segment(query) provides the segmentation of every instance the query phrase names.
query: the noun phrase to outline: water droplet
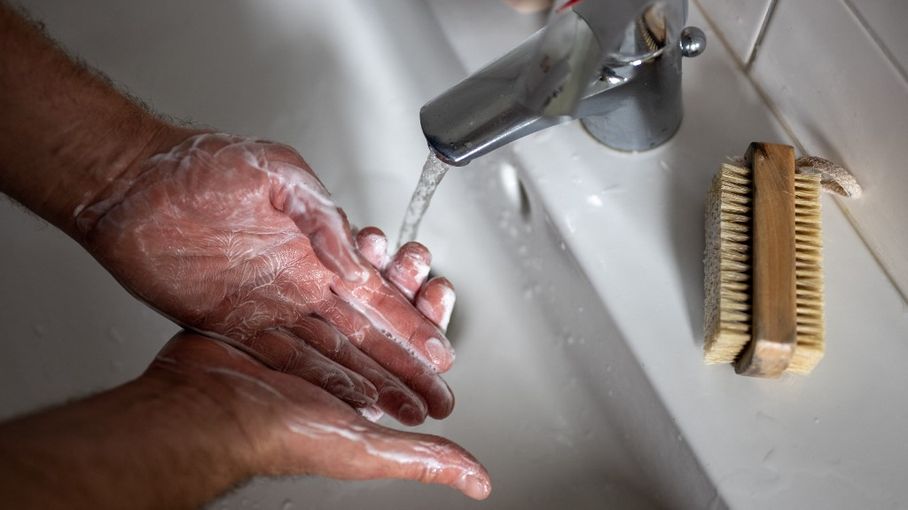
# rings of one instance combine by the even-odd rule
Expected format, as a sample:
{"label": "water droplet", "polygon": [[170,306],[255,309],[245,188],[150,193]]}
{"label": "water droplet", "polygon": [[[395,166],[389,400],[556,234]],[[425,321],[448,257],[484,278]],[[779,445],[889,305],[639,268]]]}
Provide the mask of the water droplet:
{"label": "water droplet", "polygon": [[122,344],[124,340],[122,335],[116,328],[112,326],[108,328],[108,336],[111,342],[118,344]]}
{"label": "water droplet", "polygon": [[562,241],[561,243],[560,241],[560,248],[562,251],[566,251],[567,247],[566,248],[566,243]]}
{"label": "water droplet", "polygon": [[533,297],[533,292],[532,288],[525,288],[523,292],[523,298],[526,300],[531,300]]}
{"label": "water droplet", "polygon": [[820,424],[821,421],[820,418],[816,417],[815,416],[813,420],[814,424]]}
{"label": "water droplet", "polygon": [[607,366],[606,364],[606,371],[607,373],[611,373],[613,368],[612,369],[612,365],[608,364]]}
{"label": "water droplet", "polygon": [[614,391],[611,389],[610,388],[607,392],[607,396],[612,397],[614,395]]}
{"label": "water droplet", "polygon": [[551,137],[551,130],[543,130],[536,133],[535,136],[537,142],[544,142],[550,139]]}

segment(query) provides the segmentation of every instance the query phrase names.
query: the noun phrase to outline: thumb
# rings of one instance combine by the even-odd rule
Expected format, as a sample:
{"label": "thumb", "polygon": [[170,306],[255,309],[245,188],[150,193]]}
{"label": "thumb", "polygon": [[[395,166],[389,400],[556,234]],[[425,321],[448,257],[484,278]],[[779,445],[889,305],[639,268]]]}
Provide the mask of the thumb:
{"label": "thumb", "polygon": [[294,222],[301,232],[308,237],[314,252],[322,264],[348,282],[360,284],[366,281],[370,273],[364,262],[359,259],[346,216],[330,199],[328,193],[315,176],[304,169],[281,162],[270,164],[270,169],[277,175],[278,195],[272,198],[274,205]]}
{"label": "thumb", "polygon": [[478,500],[486,499],[491,491],[491,484],[489,475],[485,468],[466,450],[452,441],[438,436],[400,431],[372,424],[376,433],[381,439],[368,446],[369,455],[377,460],[373,468],[377,476],[413,480],[423,483],[447,485],[462,492],[466,496]]}
{"label": "thumb", "polygon": [[485,499],[491,491],[490,478],[485,468],[465,449],[449,440],[438,436],[400,431],[374,424],[359,418],[353,425],[349,423],[341,427],[323,422],[298,423],[294,431],[319,440],[319,451],[325,454],[312,459],[315,465],[310,467],[310,472],[334,478],[351,480],[396,479],[414,480],[422,483],[447,485],[460,491],[468,497],[479,500]]}

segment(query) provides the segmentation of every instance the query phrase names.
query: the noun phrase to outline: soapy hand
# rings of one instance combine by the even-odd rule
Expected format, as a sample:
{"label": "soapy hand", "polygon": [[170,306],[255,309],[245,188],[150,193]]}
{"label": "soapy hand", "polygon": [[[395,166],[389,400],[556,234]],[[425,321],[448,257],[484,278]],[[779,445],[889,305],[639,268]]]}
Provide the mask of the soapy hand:
{"label": "soapy hand", "polygon": [[182,333],[168,343],[142,377],[162,379],[177,387],[169,393],[179,393],[189,387],[218,403],[237,423],[223,424],[226,430],[242,430],[246,440],[223,447],[238,449],[231,457],[243,459],[248,475],[286,475],[309,474],[349,480],[396,478],[448,485],[475,499],[485,499],[491,490],[488,473],[476,459],[461,447],[441,437],[393,430],[368,421],[347,405],[311,383],[268,368],[245,354],[224,343],[194,334]]}
{"label": "soapy hand", "polygon": [[526,13],[532,13],[542,11],[551,8],[553,1],[551,0],[503,0],[511,7],[519,12]]}
{"label": "soapy hand", "polygon": [[442,419],[453,410],[453,394],[438,374],[450,368],[454,353],[443,333],[455,299],[452,285],[442,277],[425,282],[431,261],[429,251],[417,243],[407,244],[389,261],[385,253],[387,242],[378,228],[362,229],[354,241],[345,217],[305,161],[289,146],[221,134],[195,133],[173,148],[134,166],[112,182],[100,199],[77,210],[76,224],[89,251],[133,294],[185,327],[223,339],[273,369],[295,375],[331,393],[373,417],[381,409],[406,424],[420,424],[427,415]]}

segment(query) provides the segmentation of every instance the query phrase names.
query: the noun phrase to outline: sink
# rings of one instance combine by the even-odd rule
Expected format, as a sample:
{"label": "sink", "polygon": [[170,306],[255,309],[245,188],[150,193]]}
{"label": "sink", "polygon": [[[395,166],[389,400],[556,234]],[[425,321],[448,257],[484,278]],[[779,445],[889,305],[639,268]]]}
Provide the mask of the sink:
{"label": "sink", "polygon": [[[570,244],[530,176],[532,169],[518,154],[509,150],[450,172],[424,222],[420,239],[433,249],[436,270],[458,285],[458,303],[449,332],[459,360],[447,378],[459,400],[450,419],[426,423],[417,429],[450,437],[474,453],[490,469],[494,490],[487,503],[475,503],[448,489],[400,481],[340,482],[314,478],[257,480],[213,503],[211,508],[462,508],[481,505],[491,508],[637,508],[722,506],[722,501],[628,345],[628,340],[571,252]],[[111,0],[76,6],[62,0],[29,0],[24,3],[66,47],[108,72],[115,81],[164,112],[235,132],[271,138],[295,145],[316,170],[355,224],[376,223],[393,237],[427,152],[416,115],[420,105],[475,67],[451,41],[467,41],[440,24],[439,19],[482,11],[483,52],[497,53],[539,26],[539,18],[518,16],[495,2],[352,1],[316,2],[165,1],[124,4]],[[0,227],[11,248],[0,255],[5,292],[0,297],[0,319],[7,337],[0,360],[0,386],[19,390],[0,393],[0,416],[8,416],[115,385],[137,375],[176,327],[132,299],[74,243],[11,204],[1,202]]]}
{"label": "sink", "polygon": [[[211,508],[510,509],[545,508],[708,508],[901,507],[908,498],[908,444],[904,440],[908,407],[901,405],[908,374],[892,361],[908,357],[908,309],[834,199],[823,197],[828,350],[814,374],[768,382],[735,376],[730,367],[705,367],[701,362],[703,198],[711,175],[726,156],[739,154],[751,140],[793,142],[692,3],[690,23],[706,30],[711,47],[697,59],[686,59],[683,88],[685,117],[678,134],[663,147],[634,155],[598,145],[576,122],[549,128],[447,175],[424,222],[420,238],[433,250],[436,270],[457,284],[459,299],[449,332],[459,358],[447,378],[459,400],[451,417],[417,428],[459,441],[488,467],[494,484],[491,499],[478,504],[449,489],[400,481],[340,482],[315,478],[256,480],[212,503]],[[417,117],[420,105],[538,29],[541,17],[516,15],[496,0],[179,1],[150,2],[23,0],[24,4],[67,48],[107,72],[112,79],[162,112],[233,132],[275,139],[297,147],[357,225],[376,224],[394,238],[427,151]],[[0,254],[0,318],[4,339],[0,355],[0,419],[112,387],[138,375],[177,327],[132,298],[74,242],[8,201],[0,200],[0,235],[9,247]]]}
{"label": "sink", "polygon": [[[418,428],[459,442],[484,462],[492,475],[493,493],[485,503],[472,502],[450,489],[400,481],[342,482],[313,478],[257,480],[213,502],[211,508],[287,508],[457,509],[483,505],[488,508],[707,508],[900,507],[907,499],[908,444],[904,440],[908,409],[901,404],[908,374],[892,361],[908,357],[908,309],[834,199],[823,198],[828,356],[811,376],[765,381],[735,376],[730,367],[704,367],[701,360],[703,194],[717,165],[755,140],[794,143],[692,3],[690,23],[704,28],[712,44],[703,56],[685,60],[683,92],[686,115],[678,134],[664,146],[641,154],[620,153],[594,142],[576,122],[545,130],[447,175],[424,222],[420,239],[433,249],[436,271],[456,282],[459,299],[449,331],[459,359],[447,378],[459,400],[451,417]],[[211,0],[149,2],[26,0],[22,2],[66,46],[160,111],[232,132],[275,139],[297,147],[357,225],[376,224],[394,237],[427,151],[417,117],[420,105],[538,29],[541,17],[516,15],[496,0],[336,0],[332,2]],[[177,327],[134,300],[74,242],[8,201],[0,201],[0,234],[9,248],[0,253],[0,321],[4,331],[0,365],[0,419],[111,387],[137,376]]]}

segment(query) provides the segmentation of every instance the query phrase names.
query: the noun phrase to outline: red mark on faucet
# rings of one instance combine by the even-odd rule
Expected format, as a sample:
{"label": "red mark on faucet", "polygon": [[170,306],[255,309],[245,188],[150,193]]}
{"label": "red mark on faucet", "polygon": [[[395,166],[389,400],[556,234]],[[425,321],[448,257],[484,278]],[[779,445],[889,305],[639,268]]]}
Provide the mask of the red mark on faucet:
{"label": "red mark on faucet", "polygon": [[564,3],[564,4],[557,8],[556,12],[560,14],[561,13],[568,9],[569,9],[582,2],[584,0],[568,0],[568,1]]}

